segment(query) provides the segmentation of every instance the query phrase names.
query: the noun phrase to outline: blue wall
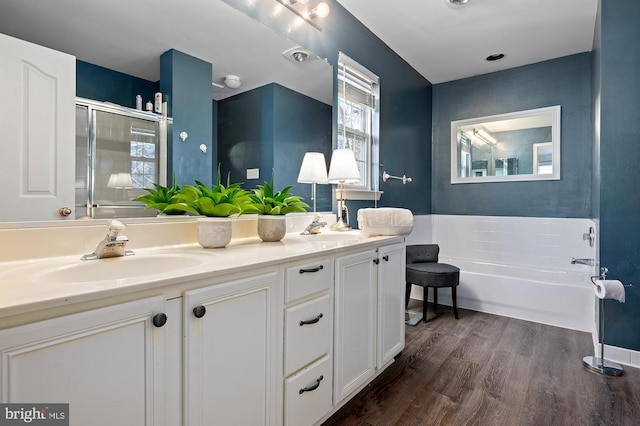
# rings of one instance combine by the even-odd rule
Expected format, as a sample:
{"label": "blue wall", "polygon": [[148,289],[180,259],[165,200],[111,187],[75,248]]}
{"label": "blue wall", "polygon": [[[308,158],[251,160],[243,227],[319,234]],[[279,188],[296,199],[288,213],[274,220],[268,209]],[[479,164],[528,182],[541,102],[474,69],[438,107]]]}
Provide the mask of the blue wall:
{"label": "blue wall", "polygon": [[147,101],[151,100],[153,102],[155,92],[159,91],[159,83],[146,80],[128,75],[79,60],[76,60],[76,96],[101,101],[115,103],[124,107],[135,108],[135,99],[136,95],[142,95],[143,99],[143,110]]}
{"label": "blue wall", "polygon": [[[196,179],[210,186],[213,176],[213,165],[216,160],[216,153],[212,147],[213,137],[212,110],[213,111],[211,82],[212,78],[212,68],[211,64],[194,57],[172,49],[162,54],[160,60],[161,73],[160,90],[163,94],[163,100],[168,100],[168,115],[173,118],[173,131],[168,137],[168,177],[175,173],[178,185],[192,184]],[[189,135],[185,142],[180,139],[179,134],[184,131]],[[207,150],[204,154],[199,148],[201,144],[206,144]]]}
{"label": "blue wall", "polygon": [[[218,150],[222,173],[226,175],[229,170],[233,182],[245,182],[244,188],[250,189],[265,181],[270,181],[272,168],[274,172],[274,184],[278,190],[287,185],[294,185],[292,193],[303,196],[311,206],[311,186],[307,184],[297,184],[296,181],[304,153],[308,151],[324,152],[328,165],[331,149],[331,129],[332,107],[276,84],[270,84],[217,102],[218,110]],[[318,185],[317,194],[317,207],[319,211],[331,211],[331,189],[329,185]],[[247,168],[260,168],[260,179],[246,179]]]}
{"label": "blue wall", "polygon": [[640,160],[640,128],[637,121],[640,116],[640,28],[637,21],[640,16],[640,3],[636,0],[620,0],[616,1],[601,1],[599,20],[601,27],[596,31],[598,55],[595,67],[598,80],[594,85],[600,103],[594,105],[594,113],[599,125],[599,182],[599,207],[597,212],[600,225],[600,265],[609,268],[609,277],[636,285],[626,290],[626,304],[621,304],[616,301],[606,301],[605,330],[605,343],[634,350],[640,350],[640,268],[638,254],[640,250],[640,176],[638,164]]}
{"label": "blue wall", "polygon": [[[277,16],[271,13],[272,6],[265,2],[252,2],[244,0],[222,0],[228,3],[329,61],[334,67],[334,82],[337,81],[338,52],[341,51],[380,77],[380,135],[379,158],[385,169],[392,175],[406,175],[413,178],[413,182],[404,186],[398,180],[391,180],[385,183],[380,180],[380,189],[385,191],[378,205],[410,208],[414,214],[431,214],[431,83],[418,73],[335,0],[326,0],[331,10],[329,17],[325,19],[325,27],[320,31],[310,25],[291,26],[286,12]],[[372,206],[374,202],[358,202],[348,201],[353,225],[357,208]],[[333,110],[333,145],[336,146],[337,124],[337,108]],[[337,85],[334,83],[334,104],[337,104]]]}
{"label": "blue wall", "polygon": [[[590,52],[570,56],[498,72],[435,85],[433,89],[433,161],[432,210],[434,214],[491,215],[500,216],[557,217],[590,218],[591,205],[591,59]],[[561,105],[561,180],[556,181],[450,184],[451,151],[450,121],[550,106]]]}

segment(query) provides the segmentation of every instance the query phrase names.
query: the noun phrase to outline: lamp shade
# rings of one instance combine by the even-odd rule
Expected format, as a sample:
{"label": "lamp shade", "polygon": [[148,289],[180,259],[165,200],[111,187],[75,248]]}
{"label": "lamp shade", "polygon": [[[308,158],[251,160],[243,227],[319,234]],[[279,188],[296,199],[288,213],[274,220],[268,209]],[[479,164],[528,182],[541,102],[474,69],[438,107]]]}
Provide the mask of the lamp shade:
{"label": "lamp shade", "polygon": [[337,149],[333,151],[328,176],[328,183],[355,183],[360,181],[360,172],[359,172],[353,151],[349,149]]}
{"label": "lamp shade", "polygon": [[129,173],[115,173],[110,175],[107,186],[109,188],[130,188],[133,186],[131,174]]}
{"label": "lamp shade", "polygon": [[297,181],[299,183],[311,183],[326,184],[328,183],[327,176],[327,168],[324,154],[319,152],[307,152],[304,156]]}

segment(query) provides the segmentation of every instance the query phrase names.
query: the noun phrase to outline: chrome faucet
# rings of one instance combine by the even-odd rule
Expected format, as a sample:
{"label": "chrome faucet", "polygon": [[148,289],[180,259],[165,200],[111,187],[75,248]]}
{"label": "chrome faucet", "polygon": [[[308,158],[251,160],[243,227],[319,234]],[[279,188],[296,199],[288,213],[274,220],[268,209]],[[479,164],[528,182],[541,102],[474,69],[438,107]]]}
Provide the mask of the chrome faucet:
{"label": "chrome faucet", "polygon": [[581,264],[589,266],[594,266],[594,259],[590,258],[581,258],[577,259],[572,257],[571,264]]}
{"label": "chrome faucet", "polygon": [[123,223],[117,220],[110,220],[108,226],[108,231],[104,239],[99,242],[93,253],[82,256],[81,260],[89,260],[134,255],[133,251],[124,249],[129,239],[125,236],[120,234],[126,227]]}
{"label": "chrome faucet", "polygon": [[321,222],[319,221],[319,217],[315,217],[314,219],[306,228],[301,234],[302,235],[318,234],[321,228],[327,225],[327,223],[325,222]]}

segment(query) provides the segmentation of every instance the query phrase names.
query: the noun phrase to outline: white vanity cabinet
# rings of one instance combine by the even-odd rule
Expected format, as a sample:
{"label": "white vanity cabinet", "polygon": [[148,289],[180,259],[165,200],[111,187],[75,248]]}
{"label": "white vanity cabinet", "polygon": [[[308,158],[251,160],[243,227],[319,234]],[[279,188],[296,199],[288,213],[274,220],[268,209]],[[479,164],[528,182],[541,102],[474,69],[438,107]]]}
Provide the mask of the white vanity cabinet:
{"label": "white vanity cabinet", "polygon": [[334,351],[334,404],[338,404],[371,379],[379,370],[387,365],[404,347],[404,336],[405,252],[404,243],[380,246],[375,250],[369,250],[338,257],[336,261],[335,282],[335,328]]}
{"label": "white vanity cabinet", "polygon": [[333,259],[328,257],[307,260],[304,262],[286,266],[285,271],[284,344],[284,409],[283,424],[291,426],[312,425],[332,409],[333,358],[332,353],[333,319]]}
{"label": "white vanity cabinet", "polygon": [[164,348],[168,338],[166,334],[165,297],[157,296],[136,301],[29,324],[0,331],[0,353],[2,360],[0,375],[0,400],[4,403],[69,403],[71,426],[90,425],[94,426],[133,425],[160,426],[165,424]]}
{"label": "white vanity cabinet", "polygon": [[406,252],[405,243],[382,246],[378,250],[377,279],[378,305],[377,332],[377,369],[381,368],[387,364],[402,351],[405,345],[405,328]]}
{"label": "white vanity cabinet", "polygon": [[184,424],[189,426],[226,425],[274,425],[276,416],[276,344],[275,323],[278,274],[273,272],[188,291],[184,293]]}

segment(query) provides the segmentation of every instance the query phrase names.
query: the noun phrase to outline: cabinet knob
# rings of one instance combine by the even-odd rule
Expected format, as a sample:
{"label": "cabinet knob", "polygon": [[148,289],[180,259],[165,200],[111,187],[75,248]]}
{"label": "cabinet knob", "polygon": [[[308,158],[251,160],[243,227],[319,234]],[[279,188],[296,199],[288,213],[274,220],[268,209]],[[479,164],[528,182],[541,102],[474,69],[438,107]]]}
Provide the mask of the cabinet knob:
{"label": "cabinet knob", "polygon": [[311,273],[318,272],[323,269],[323,265],[319,265],[318,267],[307,269],[300,269],[299,272],[300,274],[307,273]]}
{"label": "cabinet knob", "polygon": [[302,387],[299,391],[299,394],[303,394],[305,392],[313,391],[317,389],[319,387],[320,383],[323,379],[323,378],[322,374],[316,381],[313,385],[303,388]]}
{"label": "cabinet knob", "polygon": [[323,314],[321,313],[314,318],[310,320],[303,320],[299,322],[299,326],[314,324],[320,321],[320,320],[323,316]]}
{"label": "cabinet knob", "polygon": [[379,264],[379,260],[380,259],[376,258],[374,259],[373,260],[373,261],[376,265]]}
{"label": "cabinet knob", "polygon": [[162,327],[166,324],[167,320],[167,315],[163,313],[159,313],[155,315],[154,315],[152,319],[152,322],[155,327]]}
{"label": "cabinet knob", "polygon": [[390,256],[386,255],[384,257],[383,255],[383,259],[386,261],[389,261],[389,257]]}
{"label": "cabinet knob", "polygon": [[197,306],[193,308],[193,313],[196,318],[201,318],[205,315],[206,311],[206,309],[204,306],[200,305]]}

